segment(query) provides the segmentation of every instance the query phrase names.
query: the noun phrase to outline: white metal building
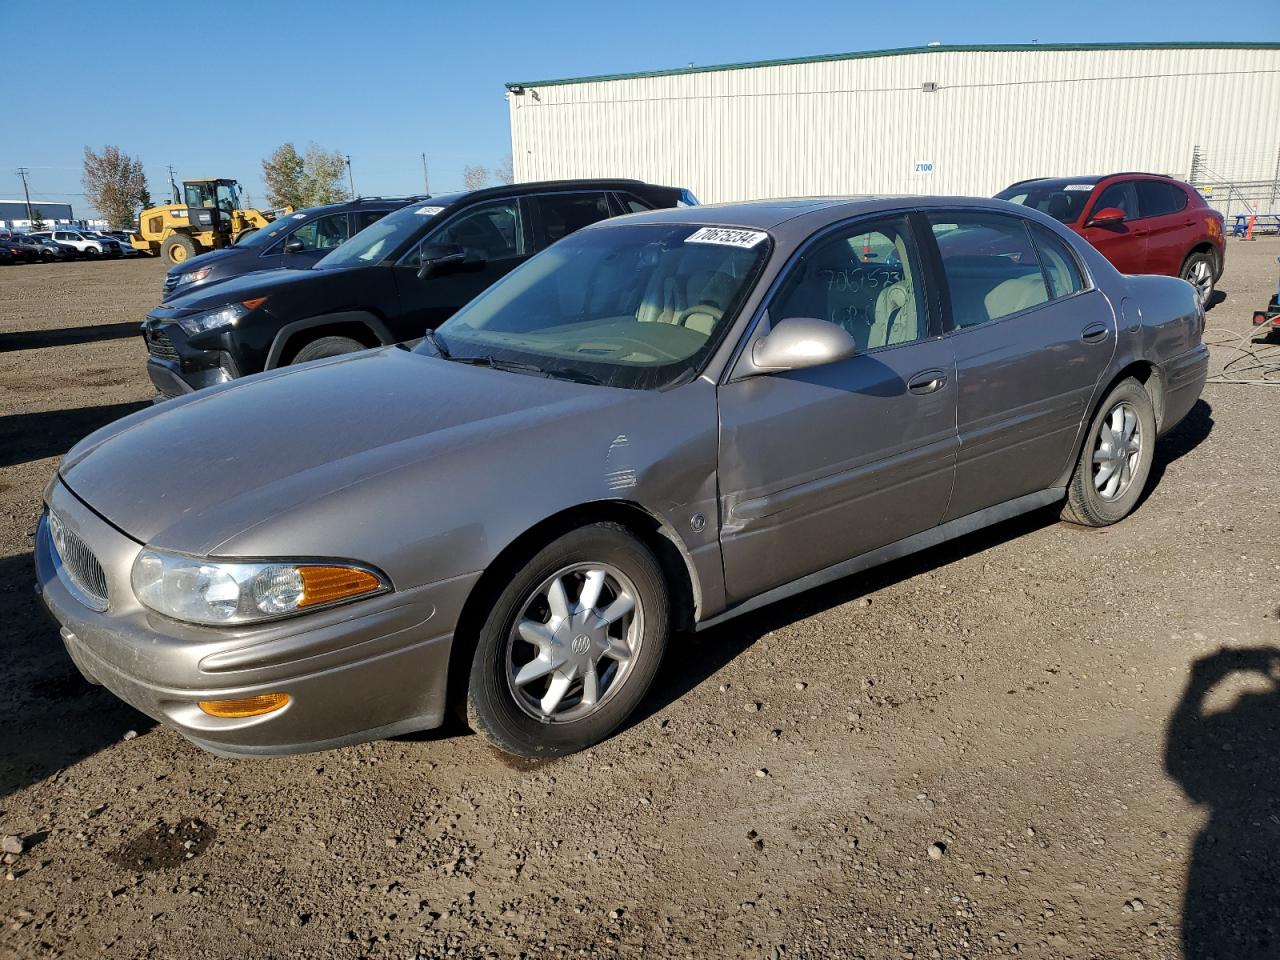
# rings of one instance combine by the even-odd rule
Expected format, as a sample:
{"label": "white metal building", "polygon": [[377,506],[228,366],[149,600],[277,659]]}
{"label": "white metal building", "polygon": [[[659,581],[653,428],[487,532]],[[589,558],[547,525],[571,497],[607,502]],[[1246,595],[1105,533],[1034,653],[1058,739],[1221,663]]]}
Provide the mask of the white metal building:
{"label": "white metal building", "polygon": [[1220,43],[1050,44],[1023,46],[935,46],[619,75],[508,83],[514,173],[519,181],[588,176],[625,176],[688,187],[705,202],[796,195],[913,193],[989,195],[1028,177],[1144,170],[1190,179],[1220,208],[1258,199],[1263,210],[1280,202],[1280,44]]}

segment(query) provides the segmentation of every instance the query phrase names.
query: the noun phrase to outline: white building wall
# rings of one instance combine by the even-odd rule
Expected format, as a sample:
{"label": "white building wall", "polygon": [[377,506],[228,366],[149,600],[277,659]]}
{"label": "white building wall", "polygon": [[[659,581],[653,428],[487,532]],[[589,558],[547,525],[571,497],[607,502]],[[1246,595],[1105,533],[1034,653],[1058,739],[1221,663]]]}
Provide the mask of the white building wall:
{"label": "white building wall", "polygon": [[[1280,48],[939,50],[607,80],[525,85],[523,93],[509,93],[514,170],[518,181],[591,176],[624,176],[688,187],[704,202],[798,195],[908,193],[989,195],[1025,177],[1144,170],[1188,178],[1196,146],[1211,166],[1230,167],[1227,177],[1270,181],[1280,174]],[[932,163],[932,173],[916,173],[918,162]],[[938,83],[937,93],[921,92],[925,82]]]}

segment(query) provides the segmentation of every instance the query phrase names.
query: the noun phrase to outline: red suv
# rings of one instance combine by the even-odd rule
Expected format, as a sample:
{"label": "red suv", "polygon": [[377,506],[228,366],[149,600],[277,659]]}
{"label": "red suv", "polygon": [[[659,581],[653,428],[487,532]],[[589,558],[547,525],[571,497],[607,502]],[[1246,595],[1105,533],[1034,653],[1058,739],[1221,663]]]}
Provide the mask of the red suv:
{"label": "red suv", "polygon": [[1122,173],[1113,175],[1034,179],[1017,182],[995,196],[1000,199],[1030,206],[1057,219],[1090,242],[1121,272],[1129,274],[1161,274],[1180,277],[1196,286],[1203,302],[1208,302],[1224,266],[1224,232],[1222,215],[1208,206],[1202,196],[1190,185],[1163,175],[1140,173]]}

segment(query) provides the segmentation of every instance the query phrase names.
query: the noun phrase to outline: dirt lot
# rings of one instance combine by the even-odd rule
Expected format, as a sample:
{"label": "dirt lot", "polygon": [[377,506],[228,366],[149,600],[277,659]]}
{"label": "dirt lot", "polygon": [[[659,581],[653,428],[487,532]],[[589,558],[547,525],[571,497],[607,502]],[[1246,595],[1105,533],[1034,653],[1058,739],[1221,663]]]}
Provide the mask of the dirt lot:
{"label": "dirt lot", "polygon": [[[1188,957],[1280,957],[1280,645],[1276,484],[1280,394],[1267,387],[1210,386],[1186,423],[1160,443],[1152,493],[1132,518],[1105,531],[1070,527],[1046,510],[676,643],[644,716],[621,735],[587,754],[543,765],[513,765],[459,729],[297,758],[237,762],[210,757],[79,679],[32,593],[31,544],[43,487],[74,440],[150,399],[136,323],[158,295],[163,265],[149,261],[0,268],[0,833],[21,835],[25,848],[0,879],[0,957],[537,957],[562,955],[928,958],[1169,958]],[[1244,331],[1274,282],[1280,241],[1234,242],[1209,327]]]}

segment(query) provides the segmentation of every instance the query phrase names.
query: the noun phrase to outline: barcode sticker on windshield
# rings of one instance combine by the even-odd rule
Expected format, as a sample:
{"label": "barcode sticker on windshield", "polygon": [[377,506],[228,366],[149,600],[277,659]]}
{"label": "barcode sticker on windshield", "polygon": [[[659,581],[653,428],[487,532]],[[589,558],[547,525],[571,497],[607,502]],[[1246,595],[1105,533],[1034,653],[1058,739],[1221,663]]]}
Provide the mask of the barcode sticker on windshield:
{"label": "barcode sticker on windshield", "polygon": [[1093,185],[1089,184],[1068,184],[1063,187],[1063,190],[1068,191],[1093,191]]}
{"label": "barcode sticker on windshield", "polygon": [[766,238],[767,234],[761,231],[712,227],[705,227],[698,230],[686,239],[685,243],[700,243],[728,245],[746,248],[754,247]]}
{"label": "barcode sticker on windshield", "polygon": [[427,216],[433,216],[439,214],[445,208],[441,206],[423,206],[415,211],[416,215]]}

